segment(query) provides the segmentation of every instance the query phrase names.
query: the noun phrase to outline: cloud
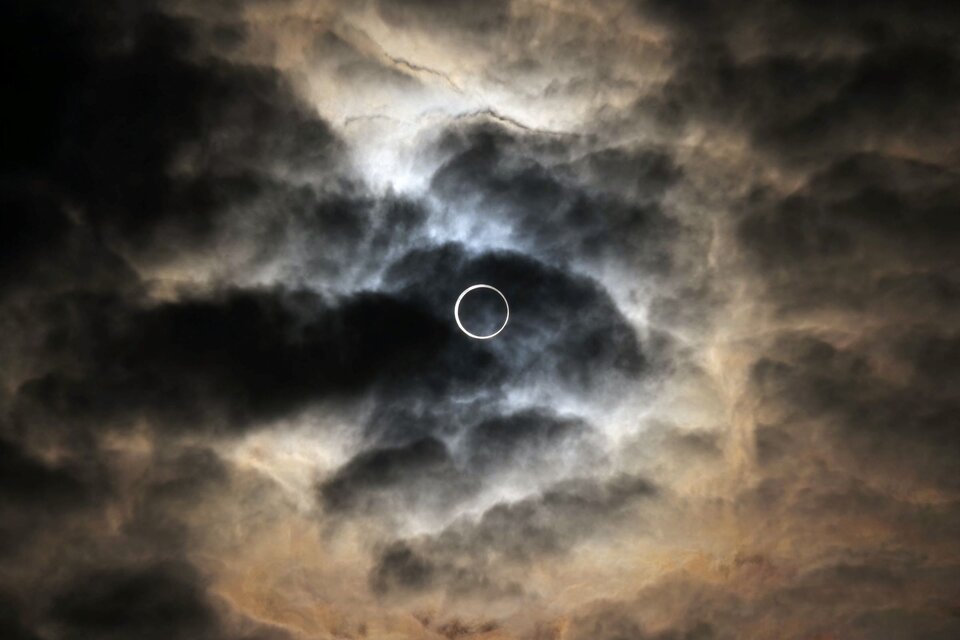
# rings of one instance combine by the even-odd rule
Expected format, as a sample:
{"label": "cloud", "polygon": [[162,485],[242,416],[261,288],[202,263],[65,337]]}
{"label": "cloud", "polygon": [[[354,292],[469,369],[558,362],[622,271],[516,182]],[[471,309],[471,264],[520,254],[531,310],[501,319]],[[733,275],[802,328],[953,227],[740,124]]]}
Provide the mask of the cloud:
{"label": "cloud", "polygon": [[[44,3],[18,6],[7,24],[11,33],[4,39],[15,51],[18,99],[12,103],[13,143],[6,158],[15,159],[4,187],[10,248],[20,270],[54,271],[49,263],[63,264],[62,250],[80,262],[94,262],[83,284],[97,275],[95,267],[122,252],[143,266],[162,258],[169,261],[193,249],[209,249],[227,224],[236,224],[236,214],[275,196],[279,183],[293,175],[323,176],[337,166],[343,148],[325,122],[309,110],[284,77],[272,68],[222,62],[208,56],[188,22],[165,14],[150,2],[125,12],[110,2],[85,4],[68,14]],[[44,208],[48,228],[57,232],[36,236],[38,207]],[[58,270],[69,278],[72,262]],[[49,261],[36,263],[40,250]]]}
{"label": "cloud", "polygon": [[666,190],[677,181],[682,171],[664,150],[640,148],[608,148],[576,158],[551,158],[541,148],[557,147],[570,153],[564,144],[536,134],[514,135],[500,127],[482,126],[448,131],[440,147],[453,155],[432,175],[431,188],[453,207],[477,207],[484,215],[502,219],[512,234],[537,254],[556,261],[628,260],[631,267],[656,273],[671,268],[668,248],[677,231],[677,223],[665,214],[660,204]]}
{"label": "cloud", "polygon": [[[0,44],[9,63],[0,198],[0,527],[0,635],[16,638],[172,638],[457,637],[642,639],[956,637],[959,414],[956,237],[959,84],[956,3],[699,1],[526,2],[340,2],[124,3],[16,3],[4,8]],[[471,340],[453,322],[453,302],[476,282],[494,285],[510,300],[510,324],[494,341]],[[463,301],[462,320],[479,331],[494,330],[504,318],[500,298],[480,292]]]}
{"label": "cloud", "polygon": [[2,631],[5,637],[14,640],[38,640],[39,636],[35,635],[22,621],[19,609],[19,603],[10,598],[4,597],[0,602],[0,631]]}
{"label": "cloud", "polygon": [[90,469],[76,463],[50,464],[37,459],[17,443],[0,439],[0,494],[4,498],[0,513],[3,517],[0,526],[0,555],[15,558],[17,553],[29,544],[28,540],[34,530],[52,526],[63,516],[71,516],[94,505],[105,494],[104,479],[97,468]]}
{"label": "cloud", "polygon": [[192,567],[177,563],[162,563],[134,568],[99,569],[77,577],[77,582],[67,585],[54,599],[49,614],[51,621],[66,638],[81,638],[93,636],[104,638],[125,638],[133,636],[144,638],[163,638],[178,637],[211,638],[238,637],[253,639],[282,638],[290,637],[279,630],[264,629],[250,633],[229,634],[222,628],[215,605],[209,600],[202,579]]}
{"label": "cloud", "polygon": [[463,447],[468,453],[468,465],[472,468],[487,471],[517,467],[535,468],[544,467],[543,472],[552,464],[562,464],[564,451],[571,449],[577,451],[577,458],[589,458],[589,450],[591,446],[592,428],[581,419],[554,415],[542,410],[529,409],[513,414],[486,418],[470,429]]}
{"label": "cloud", "polygon": [[[919,384],[904,386],[882,376],[870,362],[869,356],[855,349],[839,349],[810,337],[799,336],[792,340],[783,340],[779,359],[765,358],[753,365],[753,377],[759,393],[770,403],[784,403],[781,431],[790,434],[806,421],[816,421],[841,451],[853,457],[864,470],[875,469],[883,473],[896,472],[901,478],[950,487],[956,486],[950,470],[960,445],[951,417],[956,413],[956,398],[938,386],[925,388]],[[769,456],[778,449],[776,441],[789,435],[778,435],[771,425],[762,434],[765,454]],[[943,353],[943,365],[946,371],[955,366],[947,353]],[[915,332],[923,337],[924,327],[917,327]]]}
{"label": "cloud", "polygon": [[523,593],[523,585],[513,580],[496,576],[515,565],[528,566],[564,555],[583,541],[608,535],[618,526],[622,526],[643,502],[656,497],[656,487],[642,477],[617,476],[601,480],[578,478],[558,482],[539,494],[513,502],[501,502],[488,509],[477,519],[463,518],[436,535],[394,543],[382,550],[370,575],[371,588],[384,595],[408,595],[429,590],[441,590],[453,597],[513,598]]}
{"label": "cloud", "polygon": [[659,93],[639,99],[639,109],[655,113],[662,124],[689,126],[706,123],[747,139],[771,161],[814,166],[833,155],[864,150],[914,148],[941,158],[950,152],[938,133],[958,126],[952,105],[958,101],[955,55],[948,33],[959,17],[949,3],[930,3],[920,11],[913,11],[904,3],[892,1],[876,12],[857,2],[831,9],[811,3],[689,3],[679,6],[658,2],[637,3],[640,13],[662,22],[676,34],[674,57],[679,66]]}
{"label": "cloud", "polygon": [[188,567],[175,565],[161,565],[137,570],[99,570],[90,575],[80,576],[82,581],[74,586],[69,586],[56,598],[50,615],[69,630],[80,636],[91,633],[106,637],[126,637],[133,634],[142,637],[164,637],[190,635],[201,637],[208,636],[215,627],[215,614],[207,603],[197,575]]}
{"label": "cloud", "polygon": [[399,27],[430,28],[451,28],[459,30],[489,33],[509,25],[511,0],[494,0],[478,8],[474,3],[457,0],[450,2],[439,2],[435,0],[415,0],[407,2],[394,0],[379,0],[376,4],[380,16],[388,23]]}
{"label": "cloud", "polygon": [[[496,283],[511,304],[510,331],[502,339],[479,348],[470,343],[454,352],[459,356],[468,349],[485,358],[493,356],[486,374],[476,364],[461,366],[462,356],[450,361],[443,377],[494,375],[500,369],[513,380],[528,375],[537,377],[550,375],[573,386],[586,389],[613,370],[629,377],[643,372],[645,360],[638,337],[601,284],[568,269],[558,268],[523,253],[512,251],[492,251],[472,252],[453,243],[412,250],[390,267],[385,275],[387,284],[410,296],[425,300],[440,317],[451,315],[451,303],[467,285],[479,282]],[[535,357],[539,363],[535,371],[530,367]]]}
{"label": "cloud", "polygon": [[[143,416],[175,430],[197,425],[230,430],[243,428],[252,421],[278,417],[312,401],[360,393],[380,381],[389,385],[391,368],[419,368],[425,354],[438,349],[449,339],[451,330],[418,304],[375,293],[359,294],[339,304],[326,302],[314,293],[277,290],[231,290],[216,296],[138,307],[112,297],[63,301],[83,323],[62,328],[73,336],[71,346],[81,361],[82,373],[52,372],[24,383],[17,394],[24,417],[36,415],[104,425]],[[384,321],[391,327],[389,335],[381,331]]]}
{"label": "cloud", "polygon": [[[924,263],[936,268],[946,257],[959,229],[951,212],[960,200],[956,178],[951,171],[937,165],[874,154],[855,154],[842,157],[816,173],[799,189],[782,197],[766,198],[761,192],[739,224],[739,239],[744,247],[758,256],[766,266],[776,262],[782,268],[814,262],[822,269],[836,263],[861,266],[863,276],[868,277],[889,267],[882,263],[908,261],[917,267]],[[864,262],[857,254],[874,259],[874,263]]]}
{"label": "cloud", "polygon": [[405,509],[414,510],[419,503],[447,502],[471,491],[466,478],[459,473],[444,444],[436,439],[424,438],[402,447],[369,450],[359,454],[318,488],[324,506],[331,511],[353,511],[382,512],[398,508],[397,502]]}

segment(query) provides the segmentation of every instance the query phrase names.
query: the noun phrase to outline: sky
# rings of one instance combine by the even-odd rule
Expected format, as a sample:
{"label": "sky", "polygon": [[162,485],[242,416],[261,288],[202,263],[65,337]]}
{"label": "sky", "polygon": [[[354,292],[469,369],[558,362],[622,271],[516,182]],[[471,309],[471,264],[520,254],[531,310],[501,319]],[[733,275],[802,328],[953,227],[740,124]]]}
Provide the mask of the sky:
{"label": "sky", "polygon": [[[953,640],[960,630],[960,3],[887,0],[351,0],[12,0],[0,10],[3,73],[0,232],[0,637],[13,640]],[[474,340],[458,329],[453,306],[464,289],[480,282],[497,288],[509,302],[509,323],[494,339]],[[462,324],[479,335],[495,332],[505,318],[500,296],[483,289],[463,298]]]}

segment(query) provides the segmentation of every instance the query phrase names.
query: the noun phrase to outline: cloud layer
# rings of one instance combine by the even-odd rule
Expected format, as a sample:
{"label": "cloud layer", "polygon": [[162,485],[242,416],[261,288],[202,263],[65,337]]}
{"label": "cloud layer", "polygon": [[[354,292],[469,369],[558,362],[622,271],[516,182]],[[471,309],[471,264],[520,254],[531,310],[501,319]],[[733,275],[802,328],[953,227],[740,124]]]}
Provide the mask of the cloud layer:
{"label": "cloud layer", "polygon": [[[551,640],[778,638],[946,639],[960,636],[960,551],[958,266],[960,172],[960,13],[950,2],[661,2],[656,0],[445,2],[90,2],[16,2],[3,9],[1,44],[8,59],[0,232],[0,637],[43,640],[83,638],[465,638]],[[456,328],[452,304],[475,282],[495,285],[510,300],[510,323],[495,340],[473,341]],[[462,306],[464,323],[482,332],[501,323],[500,298],[473,295]]]}

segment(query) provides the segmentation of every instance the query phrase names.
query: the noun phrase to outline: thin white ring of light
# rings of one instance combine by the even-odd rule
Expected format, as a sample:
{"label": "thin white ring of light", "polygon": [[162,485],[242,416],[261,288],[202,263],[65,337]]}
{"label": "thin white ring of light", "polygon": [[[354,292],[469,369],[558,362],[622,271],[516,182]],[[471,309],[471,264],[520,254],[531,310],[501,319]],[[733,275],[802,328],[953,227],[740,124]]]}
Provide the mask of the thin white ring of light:
{"label": "thin white ring of light", "polygon": [[[464,290],[459,296],[455,304],[454,313],[456,322],[461,331],[471,338],[482,340],[493,338],[501,332],[507,325],[510,313],[509,304],[503,293],[494,287],[486,284],[475,284]],[[491,334],[483,336],[474,334],[465,329],[459,317],[459,309],[462,299],[470,292],[477,289],[489,289],[497,293],[502,299],[506,308],[506,316],[501,327],[498,330]]]}

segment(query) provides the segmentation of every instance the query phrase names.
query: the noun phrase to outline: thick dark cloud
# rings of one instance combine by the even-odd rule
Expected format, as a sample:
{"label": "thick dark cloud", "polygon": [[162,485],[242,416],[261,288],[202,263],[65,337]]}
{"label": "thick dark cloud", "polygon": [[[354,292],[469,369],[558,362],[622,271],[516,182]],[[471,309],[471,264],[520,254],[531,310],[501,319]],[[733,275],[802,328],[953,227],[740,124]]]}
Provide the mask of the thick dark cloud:
{"label": "thick dark cloud", "polygon": [[79,575],[55,597],[47,614],[51,622],[58,630],[58,637],[69,638],[183,638],[210,639],[231,637],[248,639],[287,638],[287,634],[278,630],[226,631],[215,604],[208,596],[205,582],[194,568],[183,563],[165,562],[141,567],[124,567],[112,569],[98,569]]}
{"label": "thick dark cloud", "polygon": [[[216,58],[198,23],[166,14],[155,3],[15,3],[4,6],[0,41],[11,67],[3,82],[12,98],[4,104],[5,133],[0,192],[0,319],[5,332],[0,450],[0,549],[10,570],[0,580],[4,595],[0,623],[5,638],[221,638],[288,637],[248,620],[211,595],[209,583],[184,558],[195,538],[187,515],[201,500],[216,500],[230,491],[231,475],[222,460],[199,444],[185,450],[172,442],[184,432],[234,431],[255,421],[287,415],[315,399],[355,395],[387,376],[391,365],[449,337],[449,331],[418,305],[372,293],[352,296],[345,302],[281,288],[248,290],[197,287],[164,303],[152,298],[138,268],[195,256],[198,250],[231,252],[237,223],[262,234],[263,243],[252,252],[256,260],[272,261],[293,235],[346,250],[348,244],[389,252],[389,239],[363,226],[373,217],[399,230],[419,213],[411,204],[371,201],[350,184],[338,183],[342,193],[327,192],[343,150],[326,123],[299,99],[279,71]],[[169,435],[147,441],[152,452],[135,472],[126,466],[129,452],[103,443],[111,427],[139,428],[144,422]],[[338,267],[328,261],[302,268],[314,272]],[[390,339],[375,325],[391,323]]]}
{"label": "thick dark cloud", "polygon": [[55,197],[18,188],[0,189],[0,205],[4,214],[0,219],[0,303],[19,294],[33,295],[43,291],[55,293],[76,288],[98,291],[124,290],[136,285],[138,281],[135,273],[126,262],[104,243],[95,230],[78,223]]}
{"label": "thick dark cloud", "polygon": [[[206,425],[221,429],[242,428],[253,421],[275,418],[317,401],[354,397],[368,390],[388,400],[414,395],[499,394],[499,384],[554,379],[575,389],[588,389],[614,371],[631,378],[642,371],[644,359],[634,332],[602,289],[593,281],[512,253],[469,254],[456,245],[410,252],[389,269],[388,280],[396,293],[360,293],[332,301],[309,292],[278,289],[232,290],[165,303],[152,303],[110,294],[64,295],[45,305],[42,312],[50,319],[42,341],[50,363],[63,358],[62,368],[49,370],[20,384],[16,414],[21,422],[48,417],[68,422],[107,424],[144,417],[178,430]],[[509,334],[496,344],[473,342],[455,330],[450,303],[465,284],[477,281],[496,281],[513,302]]]}
{"label": "thick dark cloud", "polygon": [[205,595],[200,578],[191,567],[177,564],[163,564],[144,568],[107,570],[97,570],[88,575],[81,575],[75,584],[67,586],[54,601],[50,616],[64,627],[66,637],[88,637],[119,638],[134,637],[151,638],[190,637],[210,637],[216,628],[216,616]]}
{"label": "thick dark cloud", "polygon": [[19,602],[4,595],[0,597],[0,633],[2,633],[3,637],[12,640],[39,640],[40,636],[31,631],[22,619],[22,608]]}
{"label": "thick dark cloud", "polygon": [[[24,274],[38,270],[69,275],[74,263],[91,262],[90,271],[113,255],[103,247],[103,238],[128,252],[171,258],[214,239],[224,218],[259,198],[276,197],[278,172],[286,169],[322,175],[337,163],[338,143],[327,125],[296,98],[290,86],[275,70],[216,61],[194,37],[190,23],[160,13],[152,4],[80,3],[67,12],[54,3],[16,3],[10,7],[2,38],[12,64],[9,110],[9,145],[4,153],[6,178],[0,186],[4,203],[6,258]],[[50,231],[38,236],[40,226]]]}
{"label": "thick dark cloud", "polygon": [[51,327],[49,341],[56,345],[59,332],[69,337],[69,350],[74,353],[81,372],[54,371],[23,383],[18,393],[20,420],[50,416],[68,423],[103,425],[145,417],[172,429],[242,429],[252,421],[279,417],[312,401],[354,395],[405,370],[422,368],[431,355],[451,339],[451,329],[423,306],[377,293],[358,294],[339,303],[326,301],[312,292],[273,290],[231,290],[209,297],[135,307],[113,297],[81,297],[57,302],[67,318],[80,318],[79,323]]}
{"label": "thick dark cloud", "polygon": [[[915,482],[956,489],[951,470],[960,451],[954,417],[958,408],[957,397],[949,383],[957,366],[952,321],[956,309],[954,256],[958,230],[955,212],[960,204],[960,183],[953,170],[936,164],[876,154],[840,154],[831,164],[813,173],[803,185],[785,196],[759,190],[747,205],[737,227],[738,240],[752,262],[762,271],[764,292],[782,318],[800,317],[804,314],[836,312],[875,318],[854,343],[836,344],[829,331],[785,333],[752,368],[755,390],[767,404],[793,408],[780,415],[781,424],[766,424],[757,432],[757,452],[761,461],[781,465],[790,451],[806,446],[801,424],[825,425],[836,447],[864,471],[873,466]],[[905,375],[891,375],[890,365]]]}

